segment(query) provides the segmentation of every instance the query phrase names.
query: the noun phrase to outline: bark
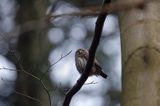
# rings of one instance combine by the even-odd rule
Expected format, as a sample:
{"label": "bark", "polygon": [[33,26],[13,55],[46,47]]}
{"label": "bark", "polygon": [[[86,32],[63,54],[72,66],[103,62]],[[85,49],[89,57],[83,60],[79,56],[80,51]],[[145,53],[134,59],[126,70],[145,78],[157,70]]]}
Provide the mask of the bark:
{"label": "bark", "polygon": [[[159,21],[160,17],[160,4],[159,0],[145,0],[146,2],[144,6],[145,7],[132,9],[131,10],[123,12],[120,13],[120,24],[122,48],[122,81],[122,101],[121,105],[124,106],[160,106],[160,76],[159,78],[160,72],[160,35],[159,37],[160,29],[160,25]],[[123,0],[124,2],[128,0]],[[127,1],[131,1],[133,0],[129,0]]]}
{"label": "bark", "polygon": [[[43,70],[46,65],[45,64],[47,63],[50,46],[48,42],[47,35],[47,30],[48,28],[44,20],[46,10],[48,6],[48,1],[46,0],[17,0],[19,7],[17,14],[16,21],[17,19],[17,23],[20,27],[20,33],[17,46],[18,51],[19,55],[20,58],[19,63],[21,63],[16,66],[21,70],[22,70],[22,68],[29,73],[39,77],[41,74]],[[20,72],[19,72],[17,80],[16,89],[16,91],[23,93],[25,95],[38,99],[42,102],[44,101],[39,99],[43,98],[41,96],[41,92],[44,92],[39,82],[34,78],[25,74],[26,73]],[[16,106],[39,106],[40,104],[35,101],[25,97],[21,95],[17,95],[17,99],[15,105]],[[45,105],[48,106],[47,102]]]}

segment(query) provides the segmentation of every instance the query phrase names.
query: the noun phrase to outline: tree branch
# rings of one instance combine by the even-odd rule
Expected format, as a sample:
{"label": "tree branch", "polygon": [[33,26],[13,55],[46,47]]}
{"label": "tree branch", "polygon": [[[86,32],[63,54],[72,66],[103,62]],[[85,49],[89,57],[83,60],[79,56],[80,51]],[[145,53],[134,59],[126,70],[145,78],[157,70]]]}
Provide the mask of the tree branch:
{"label": "tree branch", "polygon": [[144,6],[145,2],[144,0],[136,0],[132,1],[126,1],[128,2],[119,1],[112,3],[104,5],[103,10],[100,11],[100,10],[99,6],[90,7],[79,9],[82,11],[77,11],[69,13],[67,13],[55,14],[51,12],[51,13],[47,15],[47,17],[50,21],[60,17],[69,16],[73,16],[86,17],[91,16],[95,17],[93,16],[98,16],[100,12],[103,13],[111,13],[116,12],[127,11],[131,9],[139,7],[137,8],[139,8]]}
{"label": "tree branch", "polygon": [[99,43],[101,36],[104,23],[106,17],[108,13],[106,12],[107,13],[102,12],[103,8],[104,8],[105,4],[108,4],[112,1],[110,0],[105,0],[102,7],[100,14],[98,16],[96,23],[94,37],[91,45],[89,51],[89,58],[87,62],[87,64],[85,70],[82,74],[80,78],[79,78],[77,82],[73,87],[73,88],[69,90],[69,91],[66,95],[65,99],[63,103],[63,106],[69,106],[70,102],[72,98],[80,89],[83,85],[87,79],[89,75],[91,69],[93,65],[93,62],[95,57],[95,53]]}

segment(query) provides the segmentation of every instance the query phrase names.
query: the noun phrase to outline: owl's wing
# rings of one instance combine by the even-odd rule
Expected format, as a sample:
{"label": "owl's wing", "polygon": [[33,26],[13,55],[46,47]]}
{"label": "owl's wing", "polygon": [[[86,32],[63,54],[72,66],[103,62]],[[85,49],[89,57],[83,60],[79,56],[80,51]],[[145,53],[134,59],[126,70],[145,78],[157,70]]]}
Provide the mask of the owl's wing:
{"label": "owl's wing", "polygon": [[94,64],[97,70],[102,70],[102,69],[98,61],[95,59],[95,64]]}
{"label": "owl's wing", "polygon": [[[99,63],[95,58],[93,66],[94,64],[97,70],[102,70],[102,68],[101,68]],[[89,54],[87,52],[84,56],[85,60],[86,58],[86,63],[89,57]]]}

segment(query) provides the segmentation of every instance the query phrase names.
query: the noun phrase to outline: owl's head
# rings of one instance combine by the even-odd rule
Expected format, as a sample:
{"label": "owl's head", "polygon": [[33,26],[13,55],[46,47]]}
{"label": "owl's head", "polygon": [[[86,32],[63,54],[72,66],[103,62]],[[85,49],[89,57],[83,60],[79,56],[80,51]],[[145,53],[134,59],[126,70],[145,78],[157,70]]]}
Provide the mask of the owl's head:
{"label": "owl's head", "polygon": [[88,56],[88,50],[83,48],[81,48],[77,50],[75,54],[77,56],[83,56],[87,54]]}

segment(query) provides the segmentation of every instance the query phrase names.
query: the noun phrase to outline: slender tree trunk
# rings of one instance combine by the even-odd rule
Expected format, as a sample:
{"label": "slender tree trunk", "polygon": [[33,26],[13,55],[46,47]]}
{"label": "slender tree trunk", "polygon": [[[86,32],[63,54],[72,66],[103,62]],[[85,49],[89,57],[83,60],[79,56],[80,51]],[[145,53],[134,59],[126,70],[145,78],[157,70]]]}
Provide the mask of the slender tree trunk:
{"label": "slender tree trunk", "polygon": [[[20,27],[20,33],[17,46],[18,52],[20,56],[18,67],[22,70],[22,68],[33,75],[40,76],[43,70],[48,59],[49,49],[49,44],[48,42],[46,33],[48,28],[47,27],[43,22],[45,14],[48,4],[47,5],[48,0],[17,0],[18,6],[19,4],[19,9],[16,17],[17,23]],[[39,81],[32,77],[27,75],[27,74],[20,72],[19,72],[16,86],[16,90],[19,92],[23,93],[24,95],[32,97],[41,101],[42,103],[41,96],[41,92],[44,92],[41,85],[40,85]],[[37,102],[33,100],[21,95],[17,95],[17,100],[15,104],[15,106],[39,106],[41,105]],[[45,106],[49,105],[45,104]]]}
{"label": "slender tree trunk", "polygon": [[[160,21],[159,23],[160,17],[160,1],[158,0],[144,0],[147,1],[144,8],[137,8],[127,11],[121,13],[120,16],[120,28],[121,32],[122,52],[122,61],[123,65],[122,80],[122,101],[121,105],[124,106],[160,106]],[[133,1],[131,0],[123,0],[124,2],[127,1]]]}

